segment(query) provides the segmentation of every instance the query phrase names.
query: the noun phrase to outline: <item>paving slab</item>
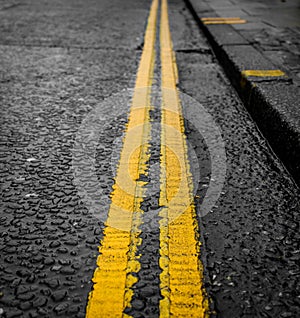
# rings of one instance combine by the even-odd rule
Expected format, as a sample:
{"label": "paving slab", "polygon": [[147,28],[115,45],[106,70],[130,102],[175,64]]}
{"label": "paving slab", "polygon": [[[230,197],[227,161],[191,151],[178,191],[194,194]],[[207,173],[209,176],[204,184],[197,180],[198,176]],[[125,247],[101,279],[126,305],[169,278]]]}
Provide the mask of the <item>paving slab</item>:
{"label": "paving slab", "polygon": [[[287,2],[277,1],[273,2],[246,1],[246,0],[226,2],[215,0],[211,1],[199,0],[186,0],[196,20],[210,41],[216,55],[240,96],[247,106],[250,113],[255,119],[259,118],[258,125],[270,143],[274,150],[288,168],[297,183],[300,184],[300,173],[297,154],[300,150],[300,139],[295,137],[299,135],[299,127],[292,118],[299,118],[299,107],[295,107],[299,102],[299,80],[300,76],[299,33],[300,22],[298,18],[300,9],[296,1]],[[241,18],[250,21],[244,24],[220,25],[206,25],[201,21],[201,17],[214,17],[219,16],[224,17],[233,16],[229,9],[233,9],[232,13],[241,11]],[[285,75],[272,77],[242,76],[242,72],[246,70],[281,70]],[[282,139],[283,130],[285,136],[294,136],[289,138],[280,147],[277,141]],[[274,84],[266,85],[262,89],[260,85],[263,81]],[[263,123],[262,118],[268,118],[268,122]],[[280,86],[281,82],[287,82]]]}

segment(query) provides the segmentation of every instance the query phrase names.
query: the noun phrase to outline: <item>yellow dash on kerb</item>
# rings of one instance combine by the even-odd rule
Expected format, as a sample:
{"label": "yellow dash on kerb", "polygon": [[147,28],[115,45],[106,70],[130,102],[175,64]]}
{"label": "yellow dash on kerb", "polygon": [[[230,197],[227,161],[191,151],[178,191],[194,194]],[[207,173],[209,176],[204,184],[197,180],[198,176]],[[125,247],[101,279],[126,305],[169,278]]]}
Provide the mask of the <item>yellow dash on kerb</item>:
{"label": "yellow dash on kerb", "polygon": [[196,218],[196,213],[193,201],[193,188],[187,151],[187,144],[184,129],[181,106],[176,86],[177,78],[177,70],[172,45],[168,16],[167,0],[162,0],[160,28],[160,39],[162,78],[162,112],[161,153],[161,175],[160,204],[163,208],[160,213],[160,266],[162,270],[160,277],[160,287],[163,298],[160,302],[160,317],[208,317],[209,304],[204,292],[202,283],[203,279],[203,268],[199,258],[200,254],[198,224]]}
{"label": "yellow dash on kerb", "polygon": [[245,70],[241,72],[242,76],[247,77],[253,76],[254,77],[277,77],[286,76],[286,75],[283,71],[279,70]]}
{"label": "yellow dash on kerb", "polygon": [[247,20],[242,19],[238,17],[207,17],[205,18],[201,18],[201,21],[205,24],[207,25],[212,24],[242,24],[247,23]]}
{"label": "yellow dash on kerb", "polygon": [[150,133],[150,95],[154,66],[157,11],[158,11],[158,0],[153,0],[151,8],[144,40],[144,46],[139,67],[127,126],[117,172],[111,198],[111,202],[105,227],[104,234],[99,250],[100,254],[97,260],[97,266],[93,278],[93,289],[90,293],[86,313],[86,318],[115,317],[128,317],[123,311],[130,303],[133,294],[132,287],[137,279],[132,273],[138,272],[140,268],[137,252],[138,247],[141,243],[139,237],[142,211],[140,207],[144,194],[144,182],[138,181],[140,174],[147,174],[147,167]]}

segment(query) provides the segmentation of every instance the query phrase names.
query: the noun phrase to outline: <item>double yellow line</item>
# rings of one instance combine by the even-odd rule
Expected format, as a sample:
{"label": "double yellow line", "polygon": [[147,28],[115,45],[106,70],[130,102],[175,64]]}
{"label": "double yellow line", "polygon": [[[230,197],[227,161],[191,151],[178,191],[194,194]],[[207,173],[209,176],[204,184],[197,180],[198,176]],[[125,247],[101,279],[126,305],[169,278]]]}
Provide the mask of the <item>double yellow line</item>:
{"label": "double yellow line", "polygon": [[[163,207],[160,212],[160,252],[160,288],[162,297],[160,304],[160,317],[208,317],[208,302],[203,292],[202,283],[202,266],[199,259],[200,249],[198,226],[193,200],[192,185],[181,106],[176,84],[178,79],[169,26],[167,0],[162,0],[160,26],[161,92],[162,90],[161,151],[161,171],[160,204]],[[99,249],[100,253],[93,279],[93,290],[90,294],[86,314],[86,318],[111,317],[129,317],[123,311],[129,306],[133,295],[132,285],[137,282],[136,274],[140,269],[138,248],[141,243],[139,236],[143,212],[140,208],[145,192],[145,182],[140,180],[140,175],[147,175],[149,154],[149,144],[151,132],[149,112],[151,108],[150,100],[155,58],[156,24],[159,0],[153,0],[146,30],[142,55],[138,71],[127,128],[125,134],[117,173],[111,197],[111,202],[103,238]]]}

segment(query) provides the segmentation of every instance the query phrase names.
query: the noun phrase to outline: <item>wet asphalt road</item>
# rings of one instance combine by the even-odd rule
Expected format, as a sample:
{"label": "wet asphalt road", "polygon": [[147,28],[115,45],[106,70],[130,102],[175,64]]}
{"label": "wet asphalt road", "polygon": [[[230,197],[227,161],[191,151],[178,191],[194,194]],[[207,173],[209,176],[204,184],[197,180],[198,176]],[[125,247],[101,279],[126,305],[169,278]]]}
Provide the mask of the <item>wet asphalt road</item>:
{"label": "wet asphalt road", "polygon": [[[0,246],[0,317],[84,317],[88,294],[92,288],[91,280],[96,266],[97,251],[109,203],[109,199],[130,102],[130,92],[134,86],[135,76],[141,53],[146,22],[151,1],[74,1],[15,1],[0,1],[1,101],[1,184],[2,188]],[[299,286],[299,190],[265,141],[229,83],[183,1],[169,1],[170,24],[179,73],[179,90],[184,94],[182,98],[192,165],[198,194],[196,198],[202,243],[201,254],[204,267],[204,286],[212,302],[211,310],[220,317],[297,317],[300,311]],[[131,314],[135,317],[158,317],[159,269],[155,264],[158,241],[143,246],[152,256],[151,270],[144,269],[135,288]],[[202,208],[203,198],[217,181],[212,176],[212,165],[208,147],[218,148],[217,137],[204,138],[206,127],[193,122],[197,111],[212,119],[219,130],[225,146],[226,160],[225,181],[219,199],[208,214]],[[145,285],[152,287],[153,294],[145,292]],[[153,157],[158,156],[153,146]]]}

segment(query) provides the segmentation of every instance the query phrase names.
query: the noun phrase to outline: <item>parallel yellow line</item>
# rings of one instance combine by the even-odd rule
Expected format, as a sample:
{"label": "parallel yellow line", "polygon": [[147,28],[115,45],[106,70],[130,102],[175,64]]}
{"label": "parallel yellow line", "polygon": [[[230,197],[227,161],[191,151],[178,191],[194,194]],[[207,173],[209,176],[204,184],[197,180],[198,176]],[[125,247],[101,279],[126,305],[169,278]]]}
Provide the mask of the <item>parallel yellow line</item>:
{"label": "parallel yellow line", "polygon": [[160,205],[164,206],[160,213],[160,266],[162,270],[160,277],[160,287],[163,298],[160,302],[160,317],[208,317],[208,301],[205,296],[202,284],[203,276],[202,264],[199,258],[200,252],[198,226],[192,192],[193,188],[187,151],[187,144],[184,132],[184,126],[180,101],[176,86],[177,80],[177,71],[169,28],[167,0],[162,0],[160,31],[161,63],[162,67],[162,123],[161,146],[161,190]]}
{"label": "parallel yellow line", "polygon": [[86,318],[109,317],[127,317],[123,312],[130,303],[133,293],[131,288],[137,279],[132,273],[138,272],[140,265],[136,254],[140,241],[139,236],[140,232],[141,216],[140,204],[143,199],[145,182],[138,181],[140,174],[147,174],[147,167],[150,132],[150,121],[149,117],[151,84],[153,75],[155,52],[156,24],[158,5],[158,0],[153,0],[151,8],[144,40],[144,46],[138,71],[127,128],[125,134],[115,182],[111,196],[111,201],[103,237],[99,250],[100,254],[97,260],[97,266],[93,279],[94,284],[93,289],[90,293],[86,313]]}

